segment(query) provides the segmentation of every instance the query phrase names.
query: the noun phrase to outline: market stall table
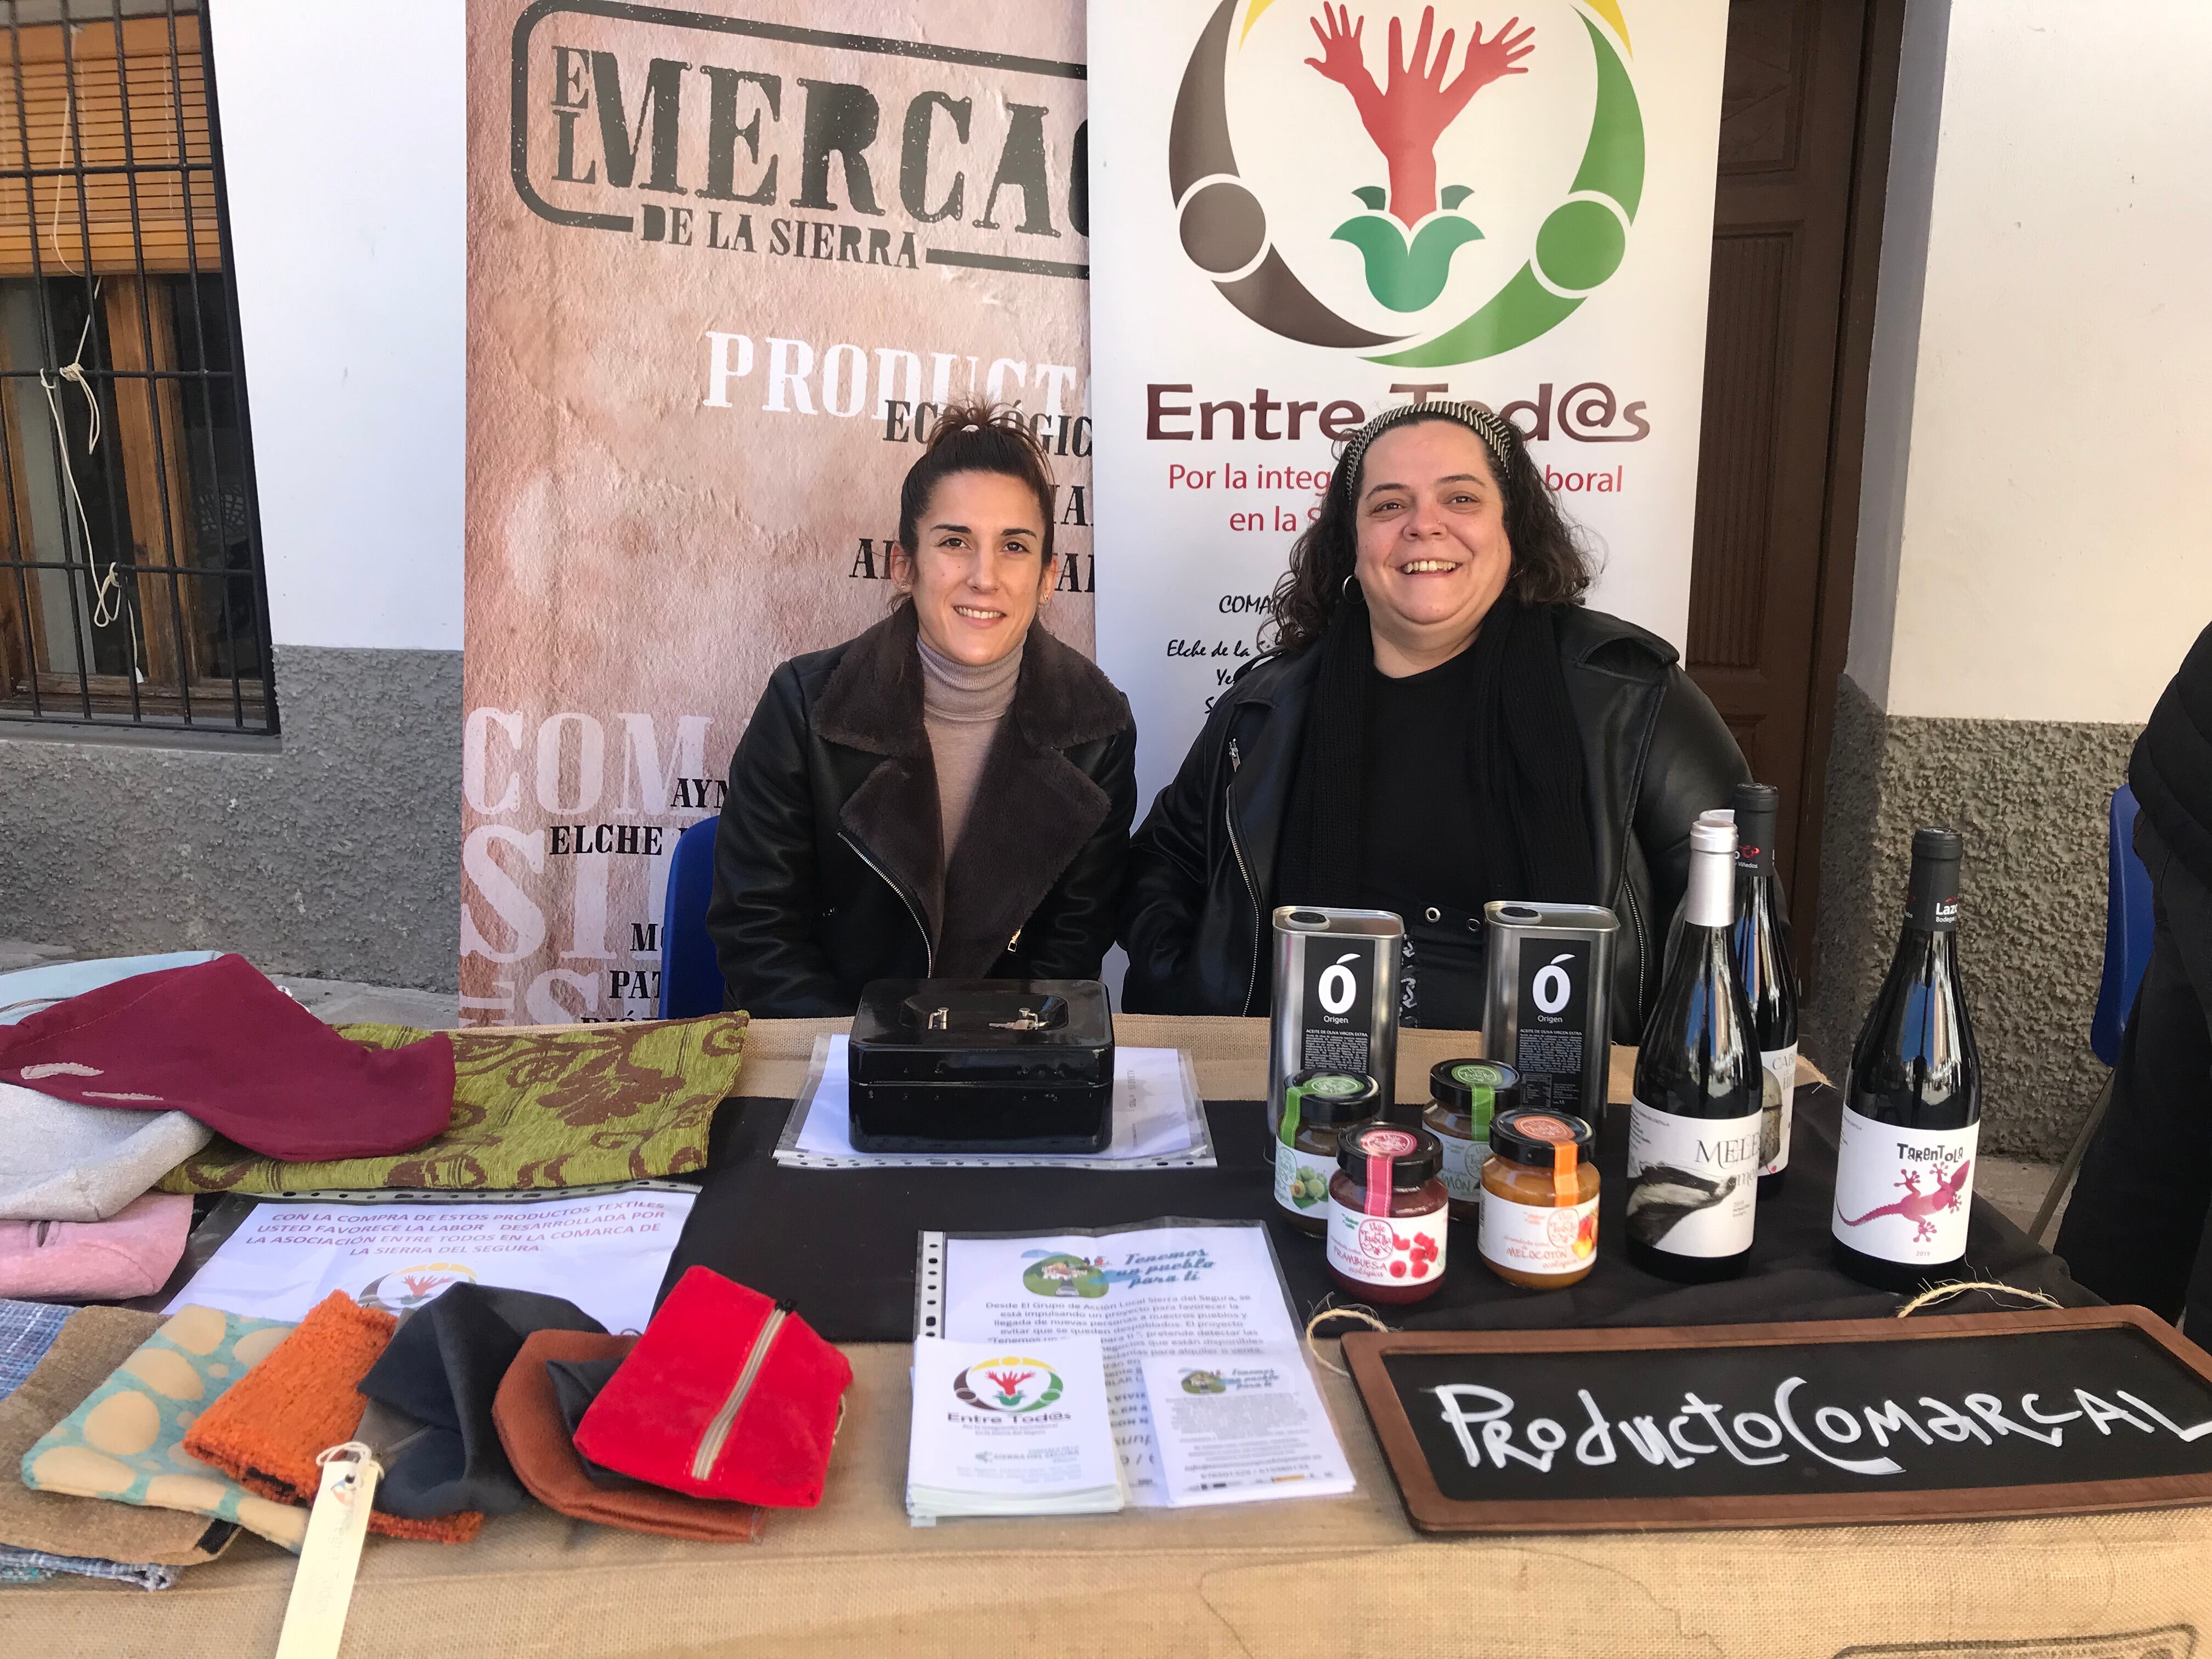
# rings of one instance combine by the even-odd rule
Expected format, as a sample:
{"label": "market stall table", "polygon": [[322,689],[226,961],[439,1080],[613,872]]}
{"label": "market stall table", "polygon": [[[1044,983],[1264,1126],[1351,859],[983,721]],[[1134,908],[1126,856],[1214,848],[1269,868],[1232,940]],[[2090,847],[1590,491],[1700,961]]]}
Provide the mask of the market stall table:
{"label": "market stall table", "polygon": [[[2183,1659],[2212,1611],[2212,1509],[1931,1526],[1436,1540],[1413,1533],[1349,1382],[1325,1374],[1324,1390],[1359,1486],[1350,1498],[1059,1520],[976,1521],[912,1529],[903,1516],[908,1351],[902,1343],[849,1345],[856,1378],[824,1504],[816,1511],[774,1513],[758,1545],[702,1545],[615,1531],[533,1509],[491,1522],[475,1545],[449,1547],[372,1540],[364,1556],[343,1650],[348,1659],[434,1652],[546,1656],[781,1655],[1427,1655],[1824,1656],[1891,1652],[2051,1659]],[[250,1537],[159,1595],[70,1578],[0,1593],[0,1655],[106,1655],[191,1659],[274,1651],[293,1560]],[[1209,1101],[1249,1101],[1261,1091],[1262,1023],[1123,1018],[1121,1041],[1189,1048]],[[814,1036],[831,1023],[757,1022],[743,1085],[750,1095],[789,1097],[802,1085]],[[1415,1087],[1431,1060],[1466,1050],[1464,1036],[1408,1032],[1402,1069]],[[2032,1249],[2021,1265],[2063,1286],[2063,1273]],[[905,1181],[967,1178],[981,1171],[901,1171]],[[864,1202],[851,1188],[836,1210],[853,1221]],[[1100,1188],[1155,1176],[1085,1176]]]}

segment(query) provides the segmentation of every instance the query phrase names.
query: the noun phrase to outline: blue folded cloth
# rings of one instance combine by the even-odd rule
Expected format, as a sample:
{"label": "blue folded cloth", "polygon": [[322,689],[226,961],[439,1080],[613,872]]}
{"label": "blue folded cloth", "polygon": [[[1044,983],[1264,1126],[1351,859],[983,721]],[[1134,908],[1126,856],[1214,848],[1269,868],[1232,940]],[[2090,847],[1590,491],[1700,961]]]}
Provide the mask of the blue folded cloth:
{"label": "blue folded cloth", "polygon": [[0,1024],[13,1024],[52,1004],[141,974],[210,962],[220,953],[211,951],[194,951],[53,963],[0,975]]}
{"label": "blue folded cloth", "polygon": [[72,1308],[67,1305],[0,1298],[0,1399],[20,1388],[57,1337]]}
{"label": "blue folded cloth", "polygon": [[[0,1399],[21,1387],[55,1340],[68,1316],[76,1310],[68,1306],[0,1298]],[[58,1555],[0,1544],[0,1584],[36,1583],[62,1573],[125,1582],[149,1590],[168,1589],[176,1583],[179,1569],[171,1566]]]}

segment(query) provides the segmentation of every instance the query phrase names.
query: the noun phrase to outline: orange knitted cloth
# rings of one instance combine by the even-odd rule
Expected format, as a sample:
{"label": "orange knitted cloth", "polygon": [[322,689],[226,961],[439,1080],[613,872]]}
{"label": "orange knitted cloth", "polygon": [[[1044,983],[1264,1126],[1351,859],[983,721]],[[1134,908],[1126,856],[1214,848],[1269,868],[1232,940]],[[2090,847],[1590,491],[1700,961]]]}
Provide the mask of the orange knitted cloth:
{"label": "orange knitted cloth", "polygon": [[[367,1403],[357,1386],[389,1343],[398,1322],[389,1313],[362,1308],[343,1291],[332,1291],[265,1358],[221,1395],[190,1427],[182,1446],[186,1455],[218,1470],[255,1493],[280,1504],[311,1507],[321,1481],[317,1454],[355,1438]],[[369,1530],[390,1536],[458,1544],[473,1539],[484,1516],[474,1510],[429,1520],[408,1519],[372,1510]]]}

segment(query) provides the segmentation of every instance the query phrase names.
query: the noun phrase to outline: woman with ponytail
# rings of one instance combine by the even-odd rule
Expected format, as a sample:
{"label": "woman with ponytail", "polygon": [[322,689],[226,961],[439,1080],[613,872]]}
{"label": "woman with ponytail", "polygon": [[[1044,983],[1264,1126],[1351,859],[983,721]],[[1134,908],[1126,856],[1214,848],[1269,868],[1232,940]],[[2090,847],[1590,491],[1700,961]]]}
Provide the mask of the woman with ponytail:
{"label": "woman with ponytail", "polygon": [[1096,978],[1109,944],[1135,797],[1133,724],[1126,700],[1091,663],[1036,624],[1057,582],[1050,464],[1027,427],[981,408],[945,410],[902,487],[892,571],[901,596],[891,616],[843,645],[788,660],[775,671],[733,756],[718,836],[708,924],[726,983],[726,1006],[766,1017],[852,1015],[864,984],[878,978]]}

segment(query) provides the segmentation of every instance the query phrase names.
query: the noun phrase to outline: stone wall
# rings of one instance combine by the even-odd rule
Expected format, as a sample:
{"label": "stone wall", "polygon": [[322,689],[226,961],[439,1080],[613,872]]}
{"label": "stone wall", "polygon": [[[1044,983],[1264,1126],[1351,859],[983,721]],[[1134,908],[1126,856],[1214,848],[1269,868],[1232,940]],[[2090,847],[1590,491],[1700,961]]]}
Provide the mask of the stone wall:
{"label": "stone wall", "polygon": [[274,660],[282,737],[198,746],[192,738],[96,732],[70,741],[68,732],[0,724],[0,935],[64,944],[90,955],[207,948],[239,951],[267,971],[451,991],[456,985],[459,943],[462,697],[460,652],[278,647]]}
{"label": "stone wall", "polygon": [[1902,913],[1912,830],[1926,824],[1956,828],[1966,837],[1960,937],[1962,968],[1984,1074],[1984,1147],[1993,1152],[2053,1159],[2063,1155],[2106,1076],[2087,1039],[2103,966],[2108,797],[2124,781],[2138,726],[1888,716],[1846,675],[1841,678],[1826,783],[1819,927],[1813,951],[1803,1048],[1840,1080],[1852,1038],[1886,968]]}

